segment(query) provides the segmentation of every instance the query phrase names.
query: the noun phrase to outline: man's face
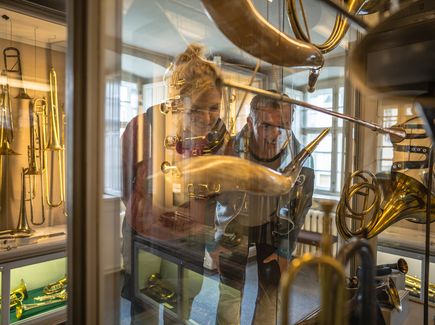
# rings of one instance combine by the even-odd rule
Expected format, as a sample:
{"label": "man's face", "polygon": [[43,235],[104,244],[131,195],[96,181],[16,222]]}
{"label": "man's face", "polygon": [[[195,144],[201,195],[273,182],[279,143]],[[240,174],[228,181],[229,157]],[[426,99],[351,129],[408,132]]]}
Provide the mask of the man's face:
{"label": "man's face", "polygon": [[248,123],[252,131],[254,149],[256,154],[262,158],[267,159],[273,158],[282,150],[283,146],[287,144],[287,140],[291,133],[292,111],[290,105],[283,105],[279,108],[267,107],[263,107],[258,110],[255,119],[248,117]]}
{"label": "man's face", "polygon": [[183,119],[183,129],[188,131],[191,137],[204,136],[212,130],[219,118],[220,114],[221,92],[214,88],[202,92],[199,96],[194,96],[185,99],[184,104],[185,109]]}

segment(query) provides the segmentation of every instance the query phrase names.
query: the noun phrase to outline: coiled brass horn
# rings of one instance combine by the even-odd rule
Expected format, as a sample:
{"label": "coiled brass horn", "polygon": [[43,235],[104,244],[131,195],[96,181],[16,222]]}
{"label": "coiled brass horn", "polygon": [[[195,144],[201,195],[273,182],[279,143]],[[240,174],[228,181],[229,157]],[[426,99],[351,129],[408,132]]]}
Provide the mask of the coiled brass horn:
{"label": "coiled brass horn", "polygon": [[57,298],[49,299],[51,300],[41,302],[26,304],[24,304],[20,301],[16,306],[15,314],[17,319],[21,319],[24,315],[24,312],[33,309],[52,305],[67,301],[67,293],[65,290],[62,294],[57,296]]}
{"label": "coiled brass horn", "polygon": [[[357,171],[350,176],[345,182],[337,209],[337,230],[344,239],[348,239],[354,236],[359,237],[371,238],[377,235],[396,222],[405,219],[417,223],[426,223],[426,217],[425,213],[427,191],[424,185],[413,178],[402,173],[397,172],[392,175],[394,176],[393,185],[394,191],[388,195],[384,195],[384,200],[381,205],[382,195],[376,176],[368,172]],[[352,198],[355,196],[361,196],[368,197],[370,190],[373,194],[373,198],[372,202],[368,208],[363,207],[363,210],[359,212],[353,208]],[[358,177],[363,173],[367,175],[371,175],[373,182],[369,184],[366,179],[359,183],[351,184],[353,178]],[[355,230],[350,229],[346,220],[349,218],[360,221],[360,227]],[[431,199],[431,209],[435,209],[435,200]],[[367,222],[366,218],[371,211],[373,217]],[[435,210],[431,215],[431,222],[435,221]]]}

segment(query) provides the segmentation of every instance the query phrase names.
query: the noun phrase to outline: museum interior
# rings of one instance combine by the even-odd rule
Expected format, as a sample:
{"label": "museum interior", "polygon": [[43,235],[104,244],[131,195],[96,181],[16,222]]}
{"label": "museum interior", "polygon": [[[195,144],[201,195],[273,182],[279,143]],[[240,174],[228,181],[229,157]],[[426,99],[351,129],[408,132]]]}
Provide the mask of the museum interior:
{"label": "museum interior", "polygon": [[0,0],[0,177],[0,324],[182,324],[205,325],[334,324],[435,325],[435,225],[435,192],[433,142],[435,138],[435,2],[431,0]]}

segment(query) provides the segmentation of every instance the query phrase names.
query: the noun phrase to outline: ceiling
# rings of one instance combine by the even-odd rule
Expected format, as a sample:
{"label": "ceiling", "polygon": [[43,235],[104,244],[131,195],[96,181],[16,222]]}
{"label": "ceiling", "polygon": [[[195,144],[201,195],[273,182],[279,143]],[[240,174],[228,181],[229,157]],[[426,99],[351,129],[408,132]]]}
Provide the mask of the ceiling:
{"label": "ceiling", "polygon": [[[242,65],[255,66],[256,59],[236,47],[222,34],[209,17],[203,7],[200,0],[124,0],[122,32],[123,42],[130,45],[143,49],[146,54],[148,50],[173,57],[184,51],[187,45],[193,42],[204,44],[210,57],[217,55],[221,56],[223,60]],[[311,38],[315,43],[324,41],[334,23],[335,15],[329,8],[322,6],[318,0],[304,0],[304,7],[307,14],[307,21],[312,28],[310,32]],[[283,15],[283,0],[253,0],[256,7],[268,21],[278,28],[284,26],[284,32],[293,36],[287,18],[287,14]],[[139,59],[125,54],[122,60],[123,68],[130,73],[136,74],[143,78],[152,79],[156,77],[155,73],[164,73],[164,68],[149,62],[145,58]],[[306,72],[301,72],[292,76],[290,80],[284,79],[294,85],[299,86],[306,83]],[[343,72],[334,65],[329,72],[322,71],[320,78],[342,76]],[[333,57],[342,56],[347,45],[347,39],[327,56]],[[263,64],[265,68],[269,64]]]}
{"label": "ceiling", "polygon": [[[46,48],[50,48],[61,51],[65,51],[67,46],[67,31],[65,26],[25,15],[12,11],[0,8],[0,38],[16,41],[34,46],[34,45]],[[3,18],[6,15],[8,19]]]}
{"label": "ceiling", "polygon": [[[123,70],[138,77],[150,80],[161,78],[169,61],[184,50],[188,44],[194,42],[204,44],[207,49],[207,54],[210,58],[214,56],[221,56],[223,61],[242,66],[254,67],[256,62],[255,58],[236,47],[226,38],[214,24],[204,9],[200,0],[123,0],[122,39],[125,47],[134,47],[135,51],[123,51],[122,60]],[[65,26],[21,14],[0,8],[0,16],[7,15],[10,20],[0,19],[0,37],[38,46],[65,51],[67,44],[67,32]],[[329,8],[322,6],[318,0],[303,0],[308,22],[312,27],[310,31],[311,37],[314,42],[323,42],[334,24],[335,15]],[[256,7],[266,19],[276,27],[284,30],[288,35],[293,36],[286,14],[282,12],[284,0],[252,0]],[[287,72],[284,82],[297,87],[306,83],[307,77],[307,71],[300,72],[293,70]],[[339,77],[344,73],[337,65],[327,66],[320,73],[320,79]],[[338,57],[343,56],[347,43],[346,39],[342,44],[329,54],[328,57]],[[270,68],[270,64],[262,63],[262,68]]]}

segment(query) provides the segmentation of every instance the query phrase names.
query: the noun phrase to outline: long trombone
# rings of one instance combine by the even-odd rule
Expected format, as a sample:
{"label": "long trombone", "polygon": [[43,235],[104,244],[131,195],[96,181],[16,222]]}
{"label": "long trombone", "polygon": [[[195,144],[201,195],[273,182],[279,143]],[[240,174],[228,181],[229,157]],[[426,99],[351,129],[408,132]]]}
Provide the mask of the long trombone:
{"label": "long trombone", "polygon": [[[31,109],[29,111],[30,133],[30,142],[28,146],[28,166],[24,172],[28,179],[29,187],[29,198],[28,198],[30,209],[30,220],[33,225],[41,225],[45,223],[45,209],[44,202],[45,196],[44,177],[45,171],[46,173],[44,154],[44,146],[43,131],[45,128],[45,110],[47,106],[47,101],[43,98],[39,98],[32,101]],[[41,217],[40,221],[36,221],[34,216],[35,214],[33,208],[33,202],[36,197],[36,181],[39,177],[40,208],[41,210]]]}
{"label": "long trombone", "polygon": [[[44,166],[46,166],[45,178],[46,198],[47,205],[51,207],[58,207],[64,203],[65,193],[64,181],[65,175],[65,165],[64,146],[61,141],[61,134],[59,116],[59,109],[57,93],[57,79],[55,69],[51,68],[49,77],[50,79],[50,101],[49,108],[46,106],[45,116],[48,120],[48,127],[42,129],[45,147],[44,148]],[[47,160],[48,152],[57,153],[57,157],[59,176],[59,199],[57,202],[53,202],[52,197],[53,191],[49,185],[53,186],[54,182],[53,178],[50,179]],[[47,128],[49,133],[47,136]]]}
{"label": "long trombone", "polygon": [[0,239],[6,238],[17,237],[15,238],[24,237],[29,237],[33,232],[29,225],[27,217],[27,211],[25,201],[26,203],[26,191],[25,170],[23,167],[21,174],[21,192],[20,207],[18,221],[16,229],[10,230],[6,230],[0,231]]}
{"label": "long trombone", "polygon": [[[20,52],[17,48],[13,47],[8,47],[3,50],[3,55],[5,68],[6,72],[17,73],[19,77],[22,85],[23,83],[23,78],[22,67],[21,63]],[[19,94],[15,98],[26,99],[32,99],[27,93],[26,89],[22,86],[19,90]]]}

